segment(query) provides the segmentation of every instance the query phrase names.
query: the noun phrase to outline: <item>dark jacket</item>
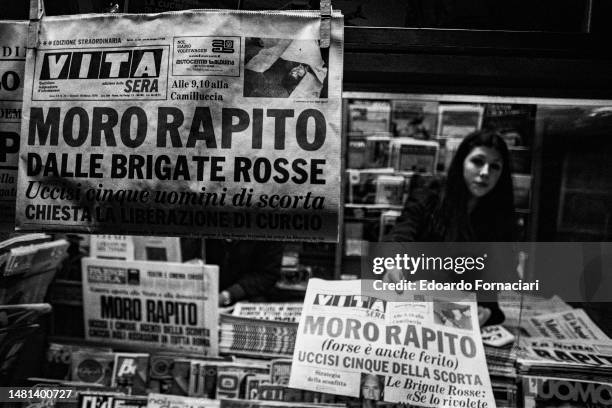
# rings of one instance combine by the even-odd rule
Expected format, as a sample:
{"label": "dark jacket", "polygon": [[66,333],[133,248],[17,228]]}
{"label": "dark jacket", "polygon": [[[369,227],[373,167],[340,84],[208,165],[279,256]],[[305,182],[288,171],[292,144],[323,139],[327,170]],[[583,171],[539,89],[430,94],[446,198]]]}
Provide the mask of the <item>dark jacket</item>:
{"label": "dark jacket", "polygon": [[[206,264],[219,265],[219,291],[225,290],[229,292],[233,303],[244,299],[255,300],[264,298],[273,287],[279,278],[283,251],[283,246],[280,242],[264,241],[233,240],[215,239],[205,239],[205,246]],[[183,259],[202,258],[200,251],[201,240],[182,240],[183,254]]]}
{"label": "dark jacket", "polygon": [[[448,241],[444,223],[437,218],[436,211],[440,203],[440,189],[437,185],[435,188],[425,188],[413,191],[394,227],[383,240],[389,242],[441,242]],[[469,242],[494,242],[499,241],[496,229],[489,223],[485,213],[476,209],[470,218],[470,225],[464,231],[460,231],[460,235],[456,241]],[[486,325],[499,324],[506,318],[495,300],[494,302],[478,302],[479,305],[491,309],[491,317],[487,320]],[[486,280],[485,276],[472,276],[473,279],[482,278]],[[458,278],[458,276],[451,276],[446,279]]]}

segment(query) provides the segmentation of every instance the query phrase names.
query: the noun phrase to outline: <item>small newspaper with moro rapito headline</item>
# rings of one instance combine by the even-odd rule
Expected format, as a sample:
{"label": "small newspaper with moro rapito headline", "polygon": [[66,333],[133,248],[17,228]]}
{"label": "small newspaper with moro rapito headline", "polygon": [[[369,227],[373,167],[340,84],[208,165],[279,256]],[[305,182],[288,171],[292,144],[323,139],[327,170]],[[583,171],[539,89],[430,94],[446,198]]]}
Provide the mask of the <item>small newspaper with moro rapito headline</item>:
{"label": "small newspaper with moro rapito headline", "polygon": [[361,281],[328,281],[310,279],[298,331],[289,387],[372,400],[406,403],[420,407],[460,406],[485,408],[495,406],[477,316],[477,307],[474,296],[462,294],[456,298],[436,299],[418,295],[406,296],[405,301],[383,298],[389,295],[382,292],[363,294]]}

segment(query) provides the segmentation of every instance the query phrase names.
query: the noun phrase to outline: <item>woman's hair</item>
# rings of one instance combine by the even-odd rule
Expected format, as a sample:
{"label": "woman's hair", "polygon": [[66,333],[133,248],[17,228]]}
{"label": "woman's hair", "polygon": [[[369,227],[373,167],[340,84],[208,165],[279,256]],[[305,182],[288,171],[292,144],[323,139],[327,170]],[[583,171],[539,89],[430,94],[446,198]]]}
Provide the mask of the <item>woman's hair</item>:
{"label": "woman's hair", "polygon": [[463,172],[464,162],[467,156],[477,147],[487,147],[496,150],[499,154],[503,163],[500,176],[496,184],[490,192],[478,200],[476,207],[473,211],[473,215],[478,217],[478,221],[486,223],[487,227],[495,241],[511,241],[515,240],[514,202],[509,150],[501,135],[494,130],[484,129],[472,133],[466,136],[458,148],[448,170],[446,183],[435,219],[440,224],[436,226],[443,236],[445,241],[471,241],[475,238],[468,210],[468,202],[471,196],[465,181]]}

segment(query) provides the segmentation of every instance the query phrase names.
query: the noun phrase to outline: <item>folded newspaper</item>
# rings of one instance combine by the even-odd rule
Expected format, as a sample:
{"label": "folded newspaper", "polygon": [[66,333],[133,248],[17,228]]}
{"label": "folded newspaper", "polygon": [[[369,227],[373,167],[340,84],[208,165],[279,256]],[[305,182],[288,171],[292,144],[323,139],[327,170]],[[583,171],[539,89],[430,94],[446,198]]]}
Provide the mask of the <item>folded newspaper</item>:
{"label": "folded newspaper", "polygon": [[401,302],[385,300],[381,291],[379,296],[362,294],[362,281],[328,281],[310,279],[298,331],[289,386],[295,388],[381,401],[409,403],[415,406],[430,407],[448,406],[495,407],[494,399],[477,318],[477,307],[473,294],[459,299],[426,299],[431,301],[417,302],[407,297]]}
{"label": "folded newspaper", "polygon": [[558,340],[578,339],[587,340],[601,340],[610,341],[609,337],[594,323],[583,309],[573,309],[571,310],[528,317],[521,320],[521,327],[525,329],[531,337],[546,337]]}
{"label": "folded newspaper", "polygon": [[584,381],[570,378],[563,378],[559,376],[544,377],[530,376],[523,377],[523,408],[549,408],[553,407],[576,408],[600,408],[609,407],[612,403],[612,383],[588,381]]}

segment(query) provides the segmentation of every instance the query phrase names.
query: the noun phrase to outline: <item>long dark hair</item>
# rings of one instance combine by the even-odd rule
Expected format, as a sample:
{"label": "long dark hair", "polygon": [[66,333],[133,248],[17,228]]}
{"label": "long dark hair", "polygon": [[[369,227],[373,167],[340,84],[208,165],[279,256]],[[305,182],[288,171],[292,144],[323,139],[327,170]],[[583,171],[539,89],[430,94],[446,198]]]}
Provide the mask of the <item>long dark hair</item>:
{"label": "long dark hair", "polygon": [[[435,227],[441,234],[445,241],[472,241],[483,236],[477,236],[472,221],[477,221],[480,226],[486,225],[487,231],[487,237],[494,241],[515,241],[514,202],[510,160],[510,156],[507,146],[500,134],[494,130],[484,129],[472,133],[466,136],[458,148],[448,170],[445,188],[434,218],[436,223]],[[503,163],[500,177],[493,189],[486,195],[479,199],[472,214],[468,214],[468,202],[471,196],[464,179],[463,171],[464,161],[473,149],[480,146],[492,148],[500,154]]]}

